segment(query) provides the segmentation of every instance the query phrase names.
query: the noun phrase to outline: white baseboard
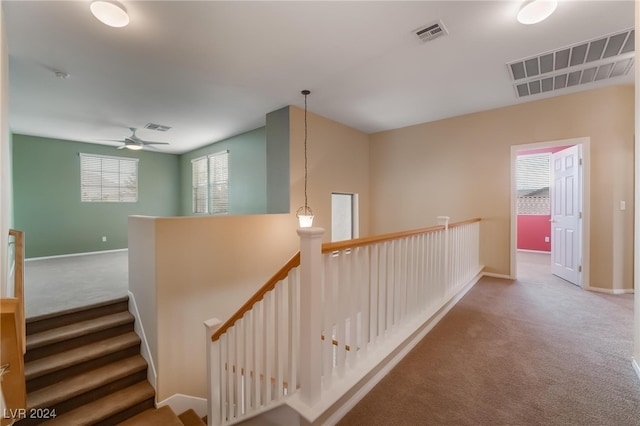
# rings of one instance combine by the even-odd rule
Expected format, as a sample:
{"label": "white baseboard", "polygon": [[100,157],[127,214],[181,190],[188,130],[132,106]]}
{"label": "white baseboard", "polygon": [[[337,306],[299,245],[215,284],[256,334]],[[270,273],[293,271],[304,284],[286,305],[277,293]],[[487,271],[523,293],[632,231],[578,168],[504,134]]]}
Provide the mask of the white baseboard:
{"label": "white baseboard", "polygon": [[511,280],[516,278],[511,277],[510,275],[493,273],[488,272],[484,272],[483,271],[482,276],[493,277],[491,278],[507,279]]}
{"label": "white baseboard", "polygon": [[637,362],[635,358],[636,357],[632,357],[632,366],[635,372],[639,379],[640,379],[640,367]]}
{"label": "white baseboard", "polygon": [[148,365],[147,372],[147,378],[153,388],[157,390],[157,375],[153,359],[144,330],[133,292],[128,291],[129,299],[129,312],[135,317],[134,330],[141,340],[140,351],[142,357],[146,360]]}
{"label": "white baseboard", "polygon": [[539,250],[521,249],[517,249],[517,252],[534,253],[546,254],[550,254],[552,252],[548,251]]}
{"label": "white baseboard", "polygon": [[168,405],[178,415],[190,409],[194,410],[200,418],[201,418],[207,415],[207,399],[181,394],[175,394],[170,397],[160,402],[156,403],[156,408]]}
{"label": "white baseboard", "polygon": [[63,258],[82,256],[89,255],[101,254],[118,252],[127,251],[128,249],[129,248],[118,249],[99,251],[89,252],[77,253],[58,255],[41,257],[29,258],[25,258],[25,262],[40,260]]}
{"label": "white baseboard", "polygon": [[588,287],[582,287],[586,290],[603,293],[610,294],[618,295],[625,294],[634,294],[634,289],[611,289],[596,287],[586,286]]}

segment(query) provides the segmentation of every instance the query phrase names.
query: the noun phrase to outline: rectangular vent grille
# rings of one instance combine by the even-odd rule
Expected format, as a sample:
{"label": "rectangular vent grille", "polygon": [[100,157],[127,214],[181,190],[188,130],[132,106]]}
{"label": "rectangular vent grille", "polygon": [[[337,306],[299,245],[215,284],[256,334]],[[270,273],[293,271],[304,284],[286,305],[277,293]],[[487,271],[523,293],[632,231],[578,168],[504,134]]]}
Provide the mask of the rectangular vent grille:
{"label": "rectangular vent grille", "polygon": [[437,21],[413,31],[420,41],[425,42],[433,40],[441,36],[449,34],[441,21]]}
{"label": "rectangular vent grille", "polygon": [[535,56],[506,64],[508,69],[518,97],[528,96],[601,80],[627,75],[634,64],[634,38],[635,32],[632,28],[624,31]]}
{"label": "rectangular vent grille", "polygon": [[171,129],[171,127],[169,126],[162,125],[153,123],[149,123],[144,126],[145,129],[155,130],[163,132],[165,132]]}

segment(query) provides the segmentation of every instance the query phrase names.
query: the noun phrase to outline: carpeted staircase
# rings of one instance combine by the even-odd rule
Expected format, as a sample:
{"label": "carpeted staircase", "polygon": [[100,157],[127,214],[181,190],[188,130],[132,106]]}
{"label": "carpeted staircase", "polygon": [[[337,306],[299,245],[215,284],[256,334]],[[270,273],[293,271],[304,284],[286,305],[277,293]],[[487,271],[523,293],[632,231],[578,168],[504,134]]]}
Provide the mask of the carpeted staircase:
{"label": "carpeted staircase", "polygon": [[154,408],[155,391],[147,380],[147,363],[140,354],[140,339],[134,331],[134,318],[128,311],[128,297],[111,301],[33,318],[27,320],[27,351],[25,355],[25,371],[27,391],[27,413],[31,416],[20,421],[19,426],[42,424],[47,426],[64,425],[114,425],[124,422],[128,426],[159,425],[195,426],[205,424],[193,413],[183,413],[183,418],[192,421],[194,414],[199,423],[184,423],[167,407],[158,410]]}

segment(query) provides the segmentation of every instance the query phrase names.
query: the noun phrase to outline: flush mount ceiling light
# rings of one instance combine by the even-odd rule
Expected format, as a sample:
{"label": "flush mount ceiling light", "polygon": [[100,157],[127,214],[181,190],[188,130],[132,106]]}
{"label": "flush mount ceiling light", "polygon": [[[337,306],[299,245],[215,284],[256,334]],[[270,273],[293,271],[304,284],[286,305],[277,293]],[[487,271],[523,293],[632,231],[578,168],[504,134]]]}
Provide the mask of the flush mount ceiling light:
{"label": "flush mount ceiling light", "polygon": [[535,24],[541,22],[549,17],[556,9],[558,4],[557,0],[526,0],[522,5],[517,15],[518,22],[527,25]]}
{"label": "flush mount ceiling light", "polygon": [[115,1],[95,0],[90,5],[90,9],[93,15],[104,24],[113,27],[123,27],[129,24],[129,16],[123,6],[119,3]]}

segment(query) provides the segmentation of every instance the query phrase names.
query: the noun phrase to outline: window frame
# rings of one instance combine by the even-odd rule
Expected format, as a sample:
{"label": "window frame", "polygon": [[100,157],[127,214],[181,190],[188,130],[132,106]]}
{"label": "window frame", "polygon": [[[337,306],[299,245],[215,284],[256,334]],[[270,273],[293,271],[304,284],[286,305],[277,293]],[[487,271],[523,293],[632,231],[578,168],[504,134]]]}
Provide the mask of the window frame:
{"label": "window frame", "polygon": [[[192,168],[192,213],[198,215],[224,215],[229,213],[229,150],[223,150],[196,158],[191,160]],[[221,157],[224,158],[224,168],[221,173],[217,173],[212,169]],[[200,167],[200,170],[196,171],[196,167]],[[222,200],[222,204],[215,202]],[[206,168],[203,172],[203,164]]]}

